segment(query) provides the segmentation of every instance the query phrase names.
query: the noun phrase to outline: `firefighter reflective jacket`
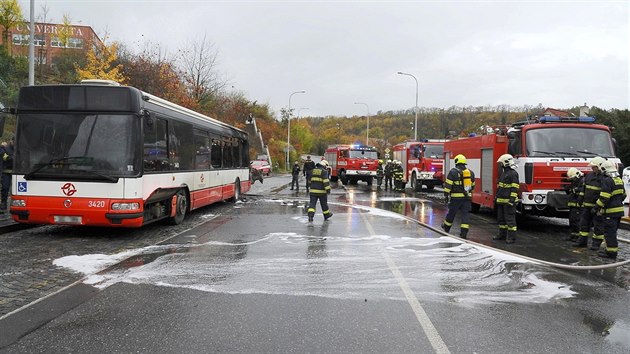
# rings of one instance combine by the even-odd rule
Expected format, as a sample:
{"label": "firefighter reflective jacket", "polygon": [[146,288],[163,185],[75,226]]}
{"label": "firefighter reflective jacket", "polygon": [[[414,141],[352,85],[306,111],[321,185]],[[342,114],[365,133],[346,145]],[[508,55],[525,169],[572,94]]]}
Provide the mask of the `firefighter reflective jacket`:
{"label": "firefighter reflective jacket", "polygon": [[570,184],[565,185],[565,190],[569,197],[567,205],[569,207],[581,207],[580,202],[580,192],[582,192],[584,188],[584,175],[579,178],[569,179]]}
{"label": "firefighter reflective jacket", "polygon": [[401,181],[403,180],[404,176],[404,171],[401,165],[395,165],[393,169],[393,176],[394,180]]}
{"label": "firefighter reflective jacket", "polygon": [[450,170],[446,178],[444,186],[444,192],[449,194],[451,198],[465,198],[469,199],[472,198],[472,192],[475,186],[475,176],[473,170],[468,170],[470,173],[470,184],[471,186],[469,191],[465,190],[464,185],[464,175],[463,171],[468,169],[463,165],[459,165]]}
{"label": "firefighter reflective jacket", "polygon": [[319,195],[325,195],[331,192],[331,188],[329,182],[327,170],[318,164],[312,171],[312,175],[310,179],[311,184],[310,185],[310,194]]}
{"label": "firefighter reflective jacket", "polygon": [[601,214],[605,216],[614,217],[619,217],[624,216],[623,200],[626,198],[623,180],[619,177],[602,176],[601,181],[601,190],[599,194],[599,197],[596,202],[596,207],[601,208]]}
{"label": "firefighter reflective jacket", "polygon": [[505,204],[514,205],[518,198],[519,182],[519,177],[517,171],[510,167],[506,167],[508,168],[504,168],[499,179],[498,187],[496,195],[496,200],[497,204]]}
{"label": "firefighter reflective jacket", "polygon": [[596,202],[599,197],[601,189],[601,182],[602,176],[600,173],[590,172],[585,175],[584,180],[584,189],[580,194],[582,198],[581,205],[584,207],[594,207]]}

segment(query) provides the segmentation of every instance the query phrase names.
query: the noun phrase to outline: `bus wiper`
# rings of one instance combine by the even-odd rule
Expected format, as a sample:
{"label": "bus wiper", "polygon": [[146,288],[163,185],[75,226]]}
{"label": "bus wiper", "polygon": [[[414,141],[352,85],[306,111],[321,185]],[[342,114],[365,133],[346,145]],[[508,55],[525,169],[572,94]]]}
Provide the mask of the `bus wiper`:
{"label": "bus wiper", "polygon": [[550,155],[554,155],[554,153],[549,152],[545,151],[535,150],[531,152],[536,153],[540,153]]}
{"label": "bus wiper", "polygon": [[73,157],[65,157],[61,158],[53,159],[46,163],[36,164],[34,169],[25,175],[24,178],[28,180],[34,176],[38,172],[42,170],[47,167],[58,165],[68,165],[72,164],[85,165],[92,164],[94,158],[83,156],[75,156]]}
{"label": "bus wiper", "polygon": [[118,182],[118,178],[107,175],[99,172],[88,170],[75,169],[72,169],[67,171],[76,172],[78,171],[83,172],[89,174],[90,174],[103,178],[108,181],[115,183]]}

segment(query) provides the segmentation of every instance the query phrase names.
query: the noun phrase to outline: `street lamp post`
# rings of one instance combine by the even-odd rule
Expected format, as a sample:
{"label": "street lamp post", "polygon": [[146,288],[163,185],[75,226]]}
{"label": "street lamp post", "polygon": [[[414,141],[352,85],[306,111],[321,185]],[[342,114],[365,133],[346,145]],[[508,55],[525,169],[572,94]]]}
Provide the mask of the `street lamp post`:
{"label": "street lamp post", "polygon": [[418,126],[417,120],[418,100],[418,81],[416,77],[414,75],[400,71],[396,73],[402,75],[410,76],[415,80],[416,84],[416,101],[414,109],[415,116],[414,135],[414,140],[418,141],[417,140],[417,124]]}
{"label": "street lamp post", "polygon": [[285,164],[285,168],[288,172],[289,168],[289,164],[290,142],[290,133],[291,111],[291,100],[293,95],[296,94],[303,94],[307,92],[304,90],[300,90],[302,91],[297,91],[290,94],[289,99],[288,112],[288,123],[287,142],[286,159]]}
{"label": "street lamp post", "polygon": [[366,145],[369,146],[369,125],[370,111],[369,107],[366,103],[360,102],[354,102],[354,104],[363,105],[366,107],[367,111],[367,121],[366,140]]}

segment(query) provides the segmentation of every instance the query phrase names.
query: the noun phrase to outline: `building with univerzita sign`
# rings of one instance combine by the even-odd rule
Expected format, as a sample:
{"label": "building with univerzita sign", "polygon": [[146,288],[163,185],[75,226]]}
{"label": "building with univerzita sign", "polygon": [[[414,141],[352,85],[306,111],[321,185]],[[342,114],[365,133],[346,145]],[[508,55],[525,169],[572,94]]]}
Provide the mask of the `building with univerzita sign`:
{"label": "building with univerzita sign", "polygon": [[[65,51],[85,51],[92,45],[100,46],[103,43],[90,26],[86,26],[43,23],[35,23],[34,34],[35,60],[37,64],[50,65],[55,63],[55,59],[61,55]],[[22,22],[9,29],[9,35],[8,37],[11,42],[8,48],[9,53],[14,56],[21,55],[28,56],[28,51],[30,32],[30,23],[26,22]],[[3,38],[0,38],[0,44],[3,44]]]}

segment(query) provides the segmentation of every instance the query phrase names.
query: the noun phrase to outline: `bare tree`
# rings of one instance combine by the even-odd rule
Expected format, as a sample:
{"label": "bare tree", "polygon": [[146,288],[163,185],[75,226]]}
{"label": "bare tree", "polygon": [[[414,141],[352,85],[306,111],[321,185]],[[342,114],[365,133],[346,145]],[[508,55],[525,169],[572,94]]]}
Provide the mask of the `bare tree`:
{"label": "bare tree", "polygon": [[215,45],[208,40],[206,34],[201,41],[188,44],[186,48],[179,51],[178,57],[183,76],[183,80],[186,84],[188,92],[195,102],[202,104],[217,96],[227,84],[227,80],[221,78],[218,71],[218,51]]}

